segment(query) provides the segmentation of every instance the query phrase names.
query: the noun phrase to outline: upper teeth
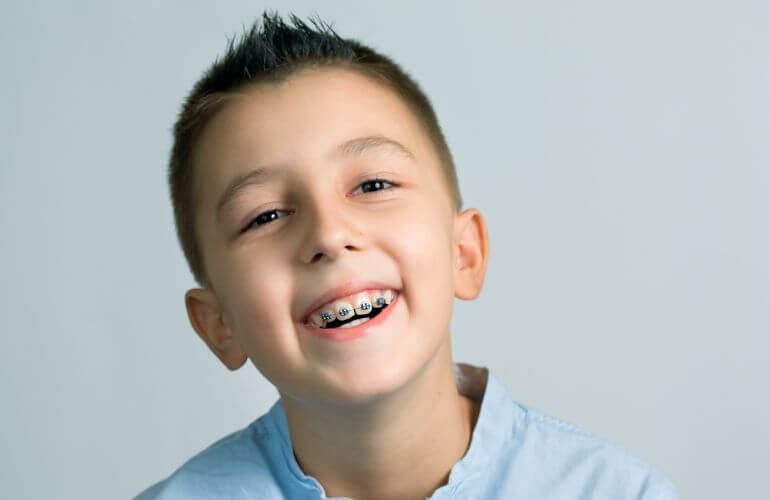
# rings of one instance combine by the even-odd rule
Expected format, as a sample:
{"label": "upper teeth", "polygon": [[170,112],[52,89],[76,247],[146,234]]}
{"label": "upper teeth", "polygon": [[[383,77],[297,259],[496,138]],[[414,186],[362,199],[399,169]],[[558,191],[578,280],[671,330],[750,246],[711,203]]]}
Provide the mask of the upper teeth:
{"label": "upper teeth", "polygon": [[391,303],[395,296],[395,291],[388,289],[384,290],[372,290],[368,292],[360,292],[351,296],[340,298],[324,306],[313,312],[310,316],[311,323],[323,328],[326,324],[335,320],[346,320],[356,316],[366,316],[370,314],[373,308],[380,308]]}
{"label": "upper teeth", "polygon": [[356,314],[360,315],[364,315],[369,314],[372,308],[372,304],[370,299],[367,293],[360,293],[356,298],[356,303],[355,310]]}
{"label": "upper teeth", "polygon": [[354,315],[354,308],[350,303],[341,301],[334,304],[334,308],[336,315],[337,319],[344,320]]}

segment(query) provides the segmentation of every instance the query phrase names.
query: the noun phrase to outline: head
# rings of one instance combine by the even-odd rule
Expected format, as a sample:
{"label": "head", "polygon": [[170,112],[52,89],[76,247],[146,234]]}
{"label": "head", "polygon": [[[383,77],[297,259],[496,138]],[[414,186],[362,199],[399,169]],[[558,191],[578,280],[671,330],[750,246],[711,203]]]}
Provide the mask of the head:
{"label": "head", "polygon": [[[315,398],[339,402],[365,400],[394,390],[447,346],[453,298],[473,299],[480,291],[486,265],[487,239],[482,216],[474,209],[463,211],[452,158],[430,103],[414,81],[392,61],[357,42],[340,38],[330,27],[317,20],[309,25],[292,16],[293,27],[267,14],[237,41],[230,41],[226,55],[211,66],[188,97],[176,125],[169,172],[170,187],[180,242],[199,287],[188,291],[184,299],[192,326],[228,369],[238,369],[248,358],[285,395],[309,401]],[[366,326],[336,330],[333,340],[320,334],[312,319],[320,306],[364,293],[370,296],[387,289],[395,291],[395,300]]]}

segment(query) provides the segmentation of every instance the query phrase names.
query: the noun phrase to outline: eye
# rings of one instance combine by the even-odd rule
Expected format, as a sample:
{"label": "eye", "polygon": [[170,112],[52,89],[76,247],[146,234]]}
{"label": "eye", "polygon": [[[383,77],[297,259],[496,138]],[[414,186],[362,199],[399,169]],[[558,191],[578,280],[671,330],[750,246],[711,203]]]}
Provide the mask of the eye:
{"label": "eye", "polygon": [[268,223],[279,218],[289,214],[290,212],[286,210],[275,209],[261,213],[254,218],[253,218],[243,230],[244,231],[248,230],[254,226],[260,226]]}
{"label": "eye", "polygon": [[359,184],[357,188],[353,192],[353,194],[362,194],[390,189],[396,185],[394,183],[383,179],[369,179]]}

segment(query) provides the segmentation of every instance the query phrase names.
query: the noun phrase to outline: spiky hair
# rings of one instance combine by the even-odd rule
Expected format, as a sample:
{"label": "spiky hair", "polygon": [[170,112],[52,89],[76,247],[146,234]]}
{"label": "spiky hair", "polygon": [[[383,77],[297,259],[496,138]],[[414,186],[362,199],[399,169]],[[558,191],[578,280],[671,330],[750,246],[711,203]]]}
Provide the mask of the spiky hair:
{"label": "spiky hair", "polygon": [[458,211],[461,206],[461,199],[453,160],[430,102],[414,80],[392,60],[355,40],[341,38],[329,24],[316,17],[306,23],[292,13],[288,24],[276,13],[264,12],[260,23],[258,19],[238,38],[234,37],[229,40],[223,57],[217,59],[203,74],[185,100],[173,130],[173,144],[168,167],[168,180],[178,238],[191,271],[198,284],[206,288],[210,284],[195,230],[196,200],[194,185],[193,151],[205,127],[234,93],[248,86],[265,83],[280,83],[302,69],[323,66],[344,68],[372,78],[393,91],[402,99],[425,129],[440,158],[449,190]]}

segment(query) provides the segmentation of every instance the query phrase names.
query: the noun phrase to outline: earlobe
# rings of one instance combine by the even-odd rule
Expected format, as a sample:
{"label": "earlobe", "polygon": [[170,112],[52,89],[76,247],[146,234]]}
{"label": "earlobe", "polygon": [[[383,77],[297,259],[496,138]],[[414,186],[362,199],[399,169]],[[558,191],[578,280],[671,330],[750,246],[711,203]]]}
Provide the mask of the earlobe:
{"label": "earlobe", "polygon": [[461,299],[469,300],[478,296],[482,287],[486,269],[488,253],[488,239],[486,226],[480,212],[475,209],[467,209],[456,217],[455,224],[455,240],[454,244],[455,256],[455,296]]}
{"label": "earlobe", "polygon": [[185,295],[185,304],[191,325],[199,336],[209,348],[229,370],[237,370],[245,363],[247,356],[239,343],[232,334],[232,330],[226,321],[218,300],[214,293],[207,289],[189,289]]}

